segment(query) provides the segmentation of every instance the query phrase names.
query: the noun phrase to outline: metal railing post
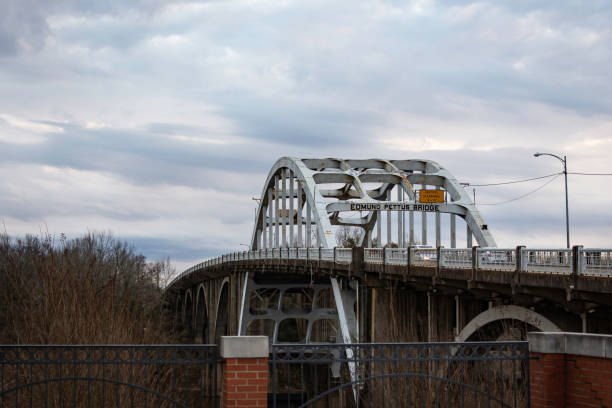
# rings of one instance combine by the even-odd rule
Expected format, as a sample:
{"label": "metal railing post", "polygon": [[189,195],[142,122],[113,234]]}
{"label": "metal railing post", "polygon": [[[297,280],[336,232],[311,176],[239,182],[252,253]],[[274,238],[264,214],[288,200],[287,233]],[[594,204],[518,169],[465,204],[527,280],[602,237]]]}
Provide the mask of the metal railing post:
{"label": "metal railing post", "polygon": [[521,268],[520,271],[523,272],[528,270],[528,251],[527,251],[525,246],[521,246],[520,249],[521,264]]}
{"label": "metal railing post", "polygon": [[583,245],[576,245],[572,247],[572,273],[576,276],[583,274],[586,266],[582,254]]}
{"label": "metal railing post", "polygon": [[524,271],[525,266],[526,266],[524,262],[525,260],[523,257],[523,250],[526,246],[520,246],[520,245],[516,247],[515,252],[515,257],[516,271],[519,272]]}
{"label": "metal railing post", "polygon": [[333,250],[333,261],[334,265],[336,264],[337,260],[337,250],[336,252],[337,247],[334,247]]}
{"label": "metal railing post", "polygon": [[317,249],[319,249],[318,258],[318,268],[320,268],[322,256],[322,248],[321,246]]}
{"label": "metal railing post", "polygon": [[411,257],[412,247],[410,246],[408,246],[406,250],[407,250],[406,263],[407,270],[407,274],[411,273],[410,272],[411,264]]}
{"label": "metal railing post", "polygon": [[442,255],[441,248],[443,247],[439,246],[436,249],[436,257],[437,255],[436,264],[436,276],[439,276],[440,270],[443,265],[444,267],[443,263],[441,255]]}
{"label": "metal railing post", "polygon": [[477,271],[479,267],[478,250],[479,246],[473,246],[472,249],[472,268],[471,279],[469,280],[475,280],[476,275],[476,271]]}

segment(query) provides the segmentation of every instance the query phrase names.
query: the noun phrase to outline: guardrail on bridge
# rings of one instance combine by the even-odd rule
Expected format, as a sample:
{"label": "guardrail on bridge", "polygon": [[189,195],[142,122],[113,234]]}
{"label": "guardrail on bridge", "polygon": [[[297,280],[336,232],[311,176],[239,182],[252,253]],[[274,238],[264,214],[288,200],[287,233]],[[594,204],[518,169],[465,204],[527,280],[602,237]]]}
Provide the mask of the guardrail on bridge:
{"label": "guardrail on bridge", "polygon": [[[527,248],[521,245],[514,248],[489,248],[476,246],[472,248],[424,248],[420,247],[398,248],[364,248],[362,260],[366,263],[393,265],[405,265],[413,267],[514,271],[538,273],[590,275],[597,276],[612,276],[612,249],[574,247],[570,249],[544,248]],[[337,264],[353,264],[353,249],[336,247],[332,249],[322,248],[274,248],[230,253],[206,260],[191,267],[172,280],[169,286],[183,277],[201,269],[228,262],[252,260],[278,259],[313,260],[333,262]]]}

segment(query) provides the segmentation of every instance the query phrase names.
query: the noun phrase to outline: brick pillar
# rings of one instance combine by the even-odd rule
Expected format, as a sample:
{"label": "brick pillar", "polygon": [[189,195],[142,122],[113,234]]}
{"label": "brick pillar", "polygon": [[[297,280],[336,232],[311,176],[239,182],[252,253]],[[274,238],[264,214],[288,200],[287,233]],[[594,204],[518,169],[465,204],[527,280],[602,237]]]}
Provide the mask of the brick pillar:
{"label": "brick pillar", "polygon": [[267,407],[268,389],[268,336],[222,336],[221,341],[221,357],[225,359],[222,386],[222,407],[226,408],[237,407]]}
{"label": "brick pillar", "polygon": [[530,382],[531,404],[531,408],[558,407],[565,407],[565,402],[566,379],[565,372],[565,355],[557,353],[544,353],[530,352]]}
{"label": "brick pillar", "polygon": [[555,333],[538,332],[528,334],[530,357],[530,381],[531,403],[532,408],[549,407],[612,407],[612,335],[555,332]]}

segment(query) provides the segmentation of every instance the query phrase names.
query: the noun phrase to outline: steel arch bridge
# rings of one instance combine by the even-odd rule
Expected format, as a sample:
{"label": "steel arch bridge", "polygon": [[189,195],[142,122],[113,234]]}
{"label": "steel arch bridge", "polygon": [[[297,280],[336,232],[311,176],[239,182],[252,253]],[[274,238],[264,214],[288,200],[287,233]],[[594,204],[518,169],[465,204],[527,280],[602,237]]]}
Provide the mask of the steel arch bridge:
{"label": "steel arch bridge", "polygon": [[[384,245],[410,246],[416,242],[414,212],[421,213],[421,244],[427,244],[428,213],[435,213],[436,246],[440,246],[441,238],[440,213],[450,213],[450,247],[456,247],[456,215],[465,220],[467,227],[467,246],[471,248],[472,234],[480,246],[495,247],[496,243],[486,224],[468,195],[451,173],[435,162],[427,160],[346,160],[334,158],[318,159],[303,159],[283,157],[274,164],[267,177],[262,192],[251,242],[251,249],[290,247],[310,247],[333,248],[337,246],[334,228],[340,226],[361,228],[359,247],[380,247]],[[443,203],[420,203],[420,191],[428,189],[442,190],[445,198]],[[393,229],[397,231],[397,241],[393,241]],[[408,214],[408,231],[406,227],[406,214]],[[415,185],[421,185],[421,190],[416,189]]]}
{"label": "steel arch bridge", "polygon": [[[220,336],[266,334],[272,343],[295,342],[325,342],[390,341],[377,331],[385,325],[414,325],[420,341],[473,339],[483,327],[506,321],[518,322],[535,329],[551,331],[612,331],[608,314],[612,307],[612,249],[590,249],[577,246],[571,249],[498,248],[489,228],[466,192],[449,171],[437,163],[429,160],[347,160],[334,158],[306,159],[283,157],[276,161],[267,175],[260,197],[252,233],[250,251],[225,255],[199,263],[180,274],[166,288],[167,302],[175,308],[176,318],[191,341],[218,343]],[[343,248],[337,239],[346,229],[359,232],[356,248]],[[441,202],[426,202],[431,191],[442,196]],[[403,288],[402,297],[392,294],[393,284]],[[493,338],[506,338],[508,334],[493,333]],[[397,313],[380,314],[384,307]],[[295,339],[286,333],[298,333]]]}
{"label": "steel arch bridge", "polygon": [[[337,247],[336,234],[340,228],[356,228],[360,230],[357,247],[406,247],[416,243],[415,224],[420,223],[420,244],[427,244],[429,218],[434,217],[436,248],[442,243],[442,224],[441,213],[449,213],[450,247],[456,247],[456,217],[463,219],[466,225],[466,245],[472,247],[472,235],[480,246],[495,247],[496,243],[486,224],[467,194],[451,173],[435,162],[427,160],[348,160],[336,158],[310,159],[283,157],[274,164],[268,174],[261,193],[251,243],[251,249],[306,248],[314,247],[329,250]],[[306,341],[311,341],[317,322],[334,319],[339,327],[338,340],[350,344],[358,339],[358,318],[355,313],[357,298],[357,283],[343,285],[336,277],[330,277],[328,282],[270,282],[256,282],[253,274],[246,274],[238,332],[242,336],[248,333],[248,326],[259,324],[261,329],[267,321],[272,342],[277,342],[285,321],[291,317],[304,319],[306,328]],[[301,313],[285,313],[282,304],[289,293],[304,293],[308,288],[315,289],[312,294],[313,302],[327,290],[334,301],[320,308],[311,307],[303,309]],[[252,311],[248,300],[274,291],[280,289],[278,296],[273,298],[273,313]],[[443,202],[426,203],[422,192],[432,189],[441,191]],[[415,220],[415,212],[420,214],[420,220]]]}
{"label": "steel arch bridge", "polygon": [[[278,250],[282,248],[317,249],[319,254],[337,247],[336,235],[344,229],[355,229],[358,237],[357,248],[428,246],[428,228],[433,225],[436,248],[444,244],[452,248],[457,246],[457,218],[465,222],[465,247],[472,247],[473,238],[479,246],[494,247],[496,242],[473,202],[452,174],[436,162],[428,160],[357,160],[333,158],[305,159],[282,157],[276,161],[267,175],[260,197],[251,239],[251,250]],[[271,279],[258,272],[267,270],[265,261],[261,270],[253,270],[232,276],[224,270],[216,271],[196,266],[171,283],[170,288],[193,282],[193,287],[176,294],[175,302],[177,317],[195,338],[217,342],[222,334],[237,333],[241,335],[257,333],[256,326],[270,336],[272,342],[282,341],[283,323],[292,318],[304,321],[306,342],[316,340],[315,331],[331,325],[338,341],[350,343],[358,339],[358,319],[355,313],[358,281],[342,279],[334,276],[313,280],[311,264],[309,279],[289,273]],[[311,305],[298,310],[287,311],[286,301],[298,301],[305,296],[311,300]],[[422,195],[434,189],[444,199],[429,203]],[[265,298],[268,302],[257,309],[250,306],[252,298]],[[233,326],[227,319],[233,315],[240,315]]]}

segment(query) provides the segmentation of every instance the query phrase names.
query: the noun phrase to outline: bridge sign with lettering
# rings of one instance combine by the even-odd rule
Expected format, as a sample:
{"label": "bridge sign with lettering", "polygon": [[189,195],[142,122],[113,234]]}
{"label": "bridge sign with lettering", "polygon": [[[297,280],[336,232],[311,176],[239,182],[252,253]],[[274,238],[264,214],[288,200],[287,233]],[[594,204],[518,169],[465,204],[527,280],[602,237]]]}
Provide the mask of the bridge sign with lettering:
{"label": "bridge sign with lettering", "polygon": [[[342,210],[349,211],[415,211],[438,212],[440,211],[440,206],[435,204],[414,204],[403,202],[391,202],[369,203],[354,203],[353,202],[344,204]],[[334,203],[336,208],[345,203]]]}
{"label": "bridge sign with lettering", "polygon": [[444,203],[444,190],[436,190],[421,189],[419,192],[419,203]]}

